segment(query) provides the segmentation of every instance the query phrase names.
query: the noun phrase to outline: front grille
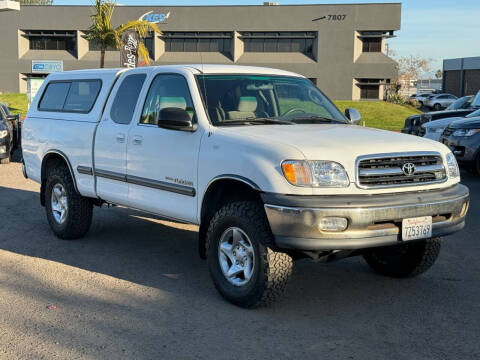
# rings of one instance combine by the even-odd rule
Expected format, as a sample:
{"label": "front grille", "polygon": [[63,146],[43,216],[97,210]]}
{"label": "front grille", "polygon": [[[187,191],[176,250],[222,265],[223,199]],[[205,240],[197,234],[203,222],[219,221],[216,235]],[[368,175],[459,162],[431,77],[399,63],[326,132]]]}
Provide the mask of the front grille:
{"label": "front grille", "polygon": [[[439,154],[416,154],[414,155],[402,154],[373,155],[366,157],[361,157],[357,162],[357,184],[361,187],[365,188],[405,186],[422,184],[421,185],[439,182],[446,180],[446,174],[442,158]],[[410,174],[406,174],[403,169],[405,164],[413,164],[416,170]]]}

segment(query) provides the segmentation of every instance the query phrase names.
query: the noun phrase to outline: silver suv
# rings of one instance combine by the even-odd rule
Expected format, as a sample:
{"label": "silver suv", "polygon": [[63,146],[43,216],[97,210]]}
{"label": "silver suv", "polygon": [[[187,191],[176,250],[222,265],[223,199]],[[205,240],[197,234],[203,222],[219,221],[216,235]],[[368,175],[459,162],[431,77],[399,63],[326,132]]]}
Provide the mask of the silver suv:
{"label": "silver suv", "polygon": [[449,106],[458,99],[456,96],[449,94],[440,94],[436,95],[432,95],[425,100],[424,105],[437,111],[447,107]]}

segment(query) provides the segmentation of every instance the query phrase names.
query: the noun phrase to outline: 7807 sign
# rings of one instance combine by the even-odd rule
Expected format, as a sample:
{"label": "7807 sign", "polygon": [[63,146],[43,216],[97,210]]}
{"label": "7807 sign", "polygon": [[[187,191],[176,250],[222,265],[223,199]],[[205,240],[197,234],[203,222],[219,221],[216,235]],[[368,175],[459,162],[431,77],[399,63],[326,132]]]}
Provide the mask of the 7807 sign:
{"label": "7807 sign", "polygon": [[314,21],[324,20],[329,21],[343,21],[346,19],[347,15],[345,14],[330,14],[311,20]]}

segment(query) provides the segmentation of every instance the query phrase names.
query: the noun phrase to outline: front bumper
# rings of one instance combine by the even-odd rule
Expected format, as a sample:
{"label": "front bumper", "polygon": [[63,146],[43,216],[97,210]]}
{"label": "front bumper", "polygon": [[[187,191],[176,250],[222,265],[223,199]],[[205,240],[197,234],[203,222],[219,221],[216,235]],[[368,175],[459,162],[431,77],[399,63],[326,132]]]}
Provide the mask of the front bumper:
{"label": "front bumper", "polygon": [[[314,251],[360,249],[372,247],[395,245],[402,241],[401,236],[402,219],[424,216],[432,216],[432,236],[436,237],[450,234],[462,229],[465,224],[465,217],[469,204],[469,191],[466,186],[459,184],[449,188],[439,190],[394,194],[364,195],[348,196],[344,195],[332,196],[293,196],[262,193],[266,212],[278,248]],[[348,226],[346,230],[341,232],[326,232],[319,230],[318,225],[323,217],[345,217],[348,221]]]}

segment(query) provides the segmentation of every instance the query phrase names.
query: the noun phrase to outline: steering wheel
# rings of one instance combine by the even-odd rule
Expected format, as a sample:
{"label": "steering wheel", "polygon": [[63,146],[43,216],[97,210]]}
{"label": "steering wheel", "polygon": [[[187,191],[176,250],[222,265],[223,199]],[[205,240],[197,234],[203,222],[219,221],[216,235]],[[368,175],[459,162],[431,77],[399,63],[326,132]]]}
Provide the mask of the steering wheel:
{"label": "steering wheel", "polygon": [[306,111],[300,108],[291,108],[281,115],[282,116],[286,116],[292,113],[297,112],[306,113]]}

